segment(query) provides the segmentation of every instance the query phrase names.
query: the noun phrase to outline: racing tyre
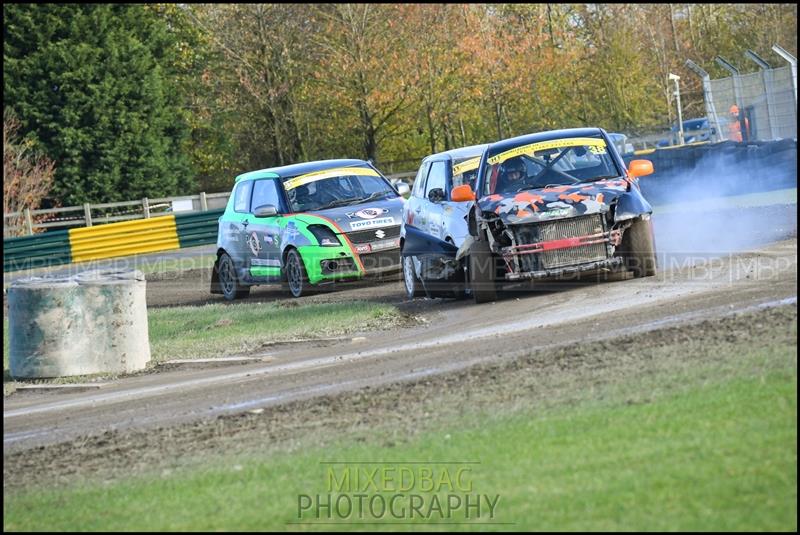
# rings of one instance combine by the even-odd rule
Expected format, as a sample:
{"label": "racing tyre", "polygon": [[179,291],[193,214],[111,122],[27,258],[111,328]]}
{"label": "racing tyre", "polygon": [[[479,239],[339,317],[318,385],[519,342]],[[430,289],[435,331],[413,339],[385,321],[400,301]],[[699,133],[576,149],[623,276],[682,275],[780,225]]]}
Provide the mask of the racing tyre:
{"label": "racing tyre", "polygon": [[491,251],[487,240],[474,241],[470,249],[469,260],[469,272],[470,284],[474,301],[476,303],[481,303],[493,301],[497,300],[496,263],[496,259]]}
{"label": "racing tyre", "polygon": [[638,219],[633,224],[623,235],[621,247],[621,253],[624,259],[626,268],[631,271],[636,278],[654,276],[656,273],[656,258],[652,225],[651,220]]}
{"label": "racing tyre", "polygon": [[233,261],[227,253],[223,253],[218,260],[218,269],[219,288],[226,300],[233,300],[245,297],[250,294],[250,286],[242,285],[238,278]]}
{"label": "racing tyre", "polygon": [[286,257],[286,263],[285,270],[288,288],[293,297],[297,298],[310,293],[310,286],[305,268],[301,257],[298,251],[294,249],[290,249]]}
{"label": "racing tyre", "polygon": [[404,285],[407,299],[411,300],[417,297],[422,297],[425,293],[422,284],[418,277],[416,276],[413,257],[409,256],[403,256],[403,273]]}

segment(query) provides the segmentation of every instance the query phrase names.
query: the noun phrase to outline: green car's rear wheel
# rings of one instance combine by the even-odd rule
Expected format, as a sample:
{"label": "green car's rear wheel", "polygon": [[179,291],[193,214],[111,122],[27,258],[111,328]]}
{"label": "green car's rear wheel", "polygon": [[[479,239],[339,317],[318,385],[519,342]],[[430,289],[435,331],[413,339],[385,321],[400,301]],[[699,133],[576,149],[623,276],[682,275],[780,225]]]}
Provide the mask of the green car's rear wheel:
{"label": "green car's rear wheel", "polygon": [[223,253],[219,258],[218,263],[218,272],[220,288],[225,299],[230,300],[246,297],[250,291],[250,286],[242,285],[238,279],[233,261],[227,253]]}

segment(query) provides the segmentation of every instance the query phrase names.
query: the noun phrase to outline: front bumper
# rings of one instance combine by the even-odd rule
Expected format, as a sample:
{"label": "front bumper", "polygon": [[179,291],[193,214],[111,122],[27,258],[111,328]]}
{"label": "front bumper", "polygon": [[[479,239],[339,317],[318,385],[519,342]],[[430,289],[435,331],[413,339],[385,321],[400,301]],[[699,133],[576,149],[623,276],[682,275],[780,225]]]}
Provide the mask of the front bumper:
{"label": "front bumper", "polygon": [[624,260],[620,257],[613,257],[608,259],[582,264],[553,269],[529,272],[507,273],[505,279],[510,281],[555,278],[586,272],[600,270],[610,270],[619,269],[622,265]]}
{"label": "front bumper", "polygon": [[[350,280],[360,278],[363,274],[349,247],[333,247],[311,246],[309,247],[300,247],[299,251],[303,261],[310,284],[314,285],[324,281],[339,280]],[[324,268],[326,262],[330,268],[330,262],[336,262],[338,268],[334,270]]]}
{"label": "front bumper", "polygon": [[395,245],[390,248],[383,248],[376,251],[363,254],[354,254],[350,247],[303,247],[299,249],[308,277],[309,283],[313,285],[328,281],[354,280],[366,276],[373,276],[402,271],[399,246]]}
{"label": "front bumper", "polygon": [[614,256],[617,247],[621,242],[623,231],[619,228],[608,230],[606,220],[599,214],[583,216],[514,227],[512,231],[513,238],[512,245],[501,248],[500,254],[506,265],[505,280],[514,280],[548,278],[601,269],[614,269],[622,263],[622,259]]}

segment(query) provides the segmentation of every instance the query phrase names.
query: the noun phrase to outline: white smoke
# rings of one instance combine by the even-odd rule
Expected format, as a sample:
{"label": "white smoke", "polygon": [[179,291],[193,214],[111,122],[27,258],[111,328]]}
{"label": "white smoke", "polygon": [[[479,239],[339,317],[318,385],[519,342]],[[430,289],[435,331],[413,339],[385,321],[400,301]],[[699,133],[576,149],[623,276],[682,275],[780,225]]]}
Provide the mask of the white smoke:
{"label": "white smoke", "polygon": [[780,156],[756,154],[752,150],[745,155],[743,147],[736,152],[723,150],[707,152],[690,170],[677,173],[656,175],[642,179],[642,191],[654,208],[653,224],[658,254],[670,256],[696,255],[702,257],[709,257],[755,249],[772,242],[795,236],[797,226],[796,143],[791,154],[783,152]]}

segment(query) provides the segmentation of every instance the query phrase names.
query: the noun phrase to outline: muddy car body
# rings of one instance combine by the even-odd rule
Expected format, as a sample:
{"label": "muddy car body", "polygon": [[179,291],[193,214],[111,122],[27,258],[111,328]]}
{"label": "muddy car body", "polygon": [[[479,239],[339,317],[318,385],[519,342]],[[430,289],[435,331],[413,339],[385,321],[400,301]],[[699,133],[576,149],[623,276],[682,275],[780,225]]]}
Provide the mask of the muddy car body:
{"label": "muddy car body", "polygon": [[222,293],[228,300],[246,295],[253,285],[284,281],[293,296],[299,297],[316,285],[396,272],[401,269],[399,254],[401,213],[405,201],[380,172],[367,162],[360,160],[327,160],[254,171],[238,176],[226,209],[219,221],[217,257],[212,274],[211,293]]}
{"label": "muddy car body", "polygon": [[[636,177],[653,173],[652,164],[645,160],[634,160],[628,169],[604,129],[584,128],[537,133],[501,141],[490,145],[482,155],[475,190],[465,186],[454,189],[450,196],[456,201],[476,200],[468,216],[469,239],[456,251],[441,255],[463,264],[467,269],[469,285],[476,302],[494,300],[503,283],[558,278],[589,272],[631,271],[635,277],[655,274],[655,254],[650,216],[653,210],[641,193]],[[416,248],[418,254],[427,247],[423,240],[416,240],[409,249]]]}
{"label": "muddy car body", "polygon": [[[404,208],[401,230],[401,246],[405,245],[407,233],[419,239],[445,242],[439,245],[449,251],[459,248],[468,236],[467,217],[472,206],[472,201],[456,202],[451,199],[451,193],[454,188],[465,184],[474,187],[481,156],[488,144],[460,148],[431,155],[423,159],[417,173],[411,193]],[[429,297],[434,297],[441,293],[452,297],[453,292],[448,283],[464,282],[464,267],[446,261],[448,257],[432,253],[427,247],[425,253],[420,255],[404,255],[403,260],[404,281],[407,297],[411,298],[425,294]]]}

